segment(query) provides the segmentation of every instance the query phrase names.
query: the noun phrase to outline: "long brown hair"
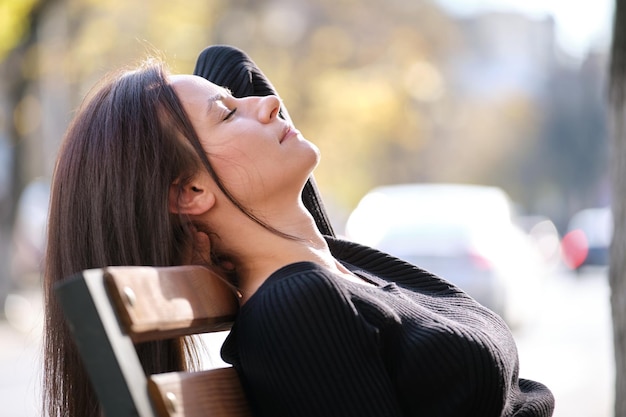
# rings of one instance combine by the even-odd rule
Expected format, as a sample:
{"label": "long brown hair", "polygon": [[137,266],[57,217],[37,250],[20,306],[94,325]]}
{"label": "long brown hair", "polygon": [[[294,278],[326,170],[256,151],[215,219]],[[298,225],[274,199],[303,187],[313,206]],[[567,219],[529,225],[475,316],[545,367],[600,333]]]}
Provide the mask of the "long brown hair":
{"label": "long brown hair", "polygon": [[[108,77],[86,99],[69,126],[60,150],[52,181],[44,278],[46,307],[44,341],[44,414],[53,417],[87,417],[100,415],[100,408],[52,290],[54,284],[81,270],[116,265],[177,265],[183,263],[186,250],[192,241],[185,219],[168,213],[168,196],[171,184],[176,180],[182,185],[193,176],[203,164],[211,171],[193,128],[167,79],[167,72],[161,62],[150,59],[136,69],[117,73]],[[174,340],[137,346],[147,371],[156,372],[184,369],[188,353],[182,340]]]}

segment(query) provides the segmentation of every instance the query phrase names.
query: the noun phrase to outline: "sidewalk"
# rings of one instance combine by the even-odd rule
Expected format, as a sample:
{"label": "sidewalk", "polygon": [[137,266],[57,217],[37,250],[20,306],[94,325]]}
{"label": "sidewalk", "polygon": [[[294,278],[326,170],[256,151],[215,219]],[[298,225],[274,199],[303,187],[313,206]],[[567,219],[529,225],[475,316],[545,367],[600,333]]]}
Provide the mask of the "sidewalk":
{"label": "sidewalk", "polygon": [[41,308],[41,295],[37,290],[11,297],[11,311],[6,320],[0,320],[0,401],[3,405],[2,416],[11,417],[41,417],[40,405],[41,379],[41,326],[43,314]]}
{"label": "sidewalk", "polygon": [[[17,295],[13,295],[9,302],[11,306],[7,315],[7,319],[0,319],[0,403],[3,404],[0,417],[41,417],[41,392],[42,370],[41,348],[42,324],[43,317],[41,292],[32,290]],[[203,367],[218,367],[227,365],[219,357],[219,349],[226,335],[226,331],[203,336],[203,345],[199,346]]]}
{"label": "sidewalk", "polygon": [[[541,311],[540,320],[514,333],[519,351],[522,377],[541,381],[552,390],[557,400],[554,417],[607,417],[612,416],[614,368],[608,281],[605,273],[595,273],[582,276],[566,275],[556,276],[548,280],[544,289],[545,297],[540,297],[534,307]],[[32,292],[13,299],[13,313],[8,320],[0,320],[0,401],[3,405],[0,417],[41,417],[40,407],[41,377],[41,298],[39,293]],[[208,367],[225,365],[219,357],[219,349],[226,334],[222,332],[205,337],[203,364]]]}

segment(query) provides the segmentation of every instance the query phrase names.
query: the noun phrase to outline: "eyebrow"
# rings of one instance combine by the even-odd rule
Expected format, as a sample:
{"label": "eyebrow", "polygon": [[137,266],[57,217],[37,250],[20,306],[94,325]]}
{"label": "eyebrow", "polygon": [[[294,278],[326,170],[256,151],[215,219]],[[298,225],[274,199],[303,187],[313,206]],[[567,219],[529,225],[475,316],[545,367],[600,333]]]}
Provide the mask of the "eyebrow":
{"label": "eyebrow", "polygon": [[211,96],[207,99],[207,113],[211,112],[212,107],[215,102],[223,99],[228,95],[232,95],[231,91],[228,88],[220,87],[221,91]]}

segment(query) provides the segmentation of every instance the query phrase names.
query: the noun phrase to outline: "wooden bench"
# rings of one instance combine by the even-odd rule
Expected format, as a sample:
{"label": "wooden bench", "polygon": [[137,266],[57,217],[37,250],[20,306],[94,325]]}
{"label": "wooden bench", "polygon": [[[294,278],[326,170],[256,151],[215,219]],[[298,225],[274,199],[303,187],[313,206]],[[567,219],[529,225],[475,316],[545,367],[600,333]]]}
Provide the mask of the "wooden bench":
{"label": "wooden bench", "polygon": [[204,416],[252,416],[236,371],[231,367],[204,370],[145,375],[134,345],[134,343],[204,333],[229,330],[238,309],[238,302],[231,288],[206,268],[198,266],[176,267],[115,267],[87,270],[56,285],[55,290],[97,395],[107,417]]}

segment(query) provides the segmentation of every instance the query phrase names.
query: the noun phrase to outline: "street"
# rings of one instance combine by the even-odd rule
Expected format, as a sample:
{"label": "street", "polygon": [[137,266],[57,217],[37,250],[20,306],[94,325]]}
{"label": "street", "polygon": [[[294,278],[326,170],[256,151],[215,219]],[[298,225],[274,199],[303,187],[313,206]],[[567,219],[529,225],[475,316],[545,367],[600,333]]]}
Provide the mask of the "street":
{"label": "street", "polygon": [[[537,380],[547,385],[555,395],[557,403],[554,417],[612,417],[614,369],[609,300],[609,292],[605,270],[585,271],[579,275],[563,271],[556,273],[544,283],[542,294],[538,294],[535,305],[529,306],[538,312],[534,321],[514,332],[518,345],[521,367],[520,374],[522,378]],[[9,320],[0,321],[0,402],[4,405],[0,417],[39,417],[41,369],[40,348],[42,314],[40,295],[34,291],[11,298]],[[223,335],[207,339],[209,353],[214,362],[220,362],[216,356]]]}
{"label": "street", "polygon": [[539,309],[539,316],[534,324],[515,333],[520,357],[520,376],[542,382],[551,389],[556,399],[555,417],[613,417],[614,360],[610,308],[610,294],[606,270],[590,270],[579,274],[556,274],[546,284],[542,296],[537,299],[537,306],[530,306]]}
{"label": "street", "polygon": [[17,295],[10,296],[7,300],[7,320],[0,320],[0,400],[3,405],[0,417],[34,417],[42,415],[40,410],[41,362],[41,330],[43,314],[41,308],[41,294],[37,291],[30,291]]}

